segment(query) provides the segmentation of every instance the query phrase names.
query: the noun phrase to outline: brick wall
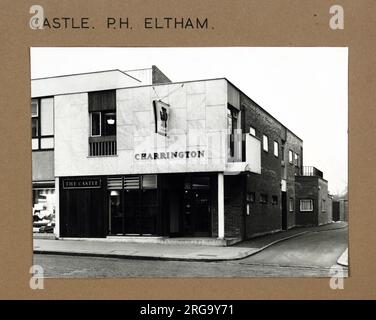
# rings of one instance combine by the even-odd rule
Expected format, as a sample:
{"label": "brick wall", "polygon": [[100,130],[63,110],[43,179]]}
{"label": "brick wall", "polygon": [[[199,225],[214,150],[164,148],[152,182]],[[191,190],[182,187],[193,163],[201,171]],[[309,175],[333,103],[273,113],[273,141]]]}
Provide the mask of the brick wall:
{"label": "brick wall", "polygon": [[[244,94],[240,94],[240,101],[243,113],[242,122],[243,132],[249,132],[250,125],[256,129],[256,136],[262,141],[264,134],[268,136],[268,152],[262,150],[261,161],[261,175],[255,174],[249,174],[247,177],[247,186],[246,191],[255,194],[255,201],[249,204],[250,210],[250,214],[245,217],[245,233],[247,238],[260,234],[281,230],[282,226],[281,183],[282,178],[286,178],[287,192],[287,204],[289,197],[295,198],[295,173],[300,170],[297,166],[288,164],[288,150],[291,149],[300,156],[300,167],[302,164],[302,141],[275,119]],[[287,211],[287,222],[289,228],[295,226],[295,213]],[[260,203],[261,194],[266,194],[268,198],[268,202],[264,204]],[[274,154],[274,141],[278,142],[278,158]],[[272,204],[272,196],[276,196],[278,200],[278,204]],[[282,155],[282,147],[284,141],[284,155]],[[282,160],[285,160],[285,167],[282,167]]]}
{"label": "brick wall", "polygon": [[152,67],[152,84],[169,83],[171,83],[171,80],[159,69],[154,65]]}
{"label": "brick wall", "polygon": [[[314,176],[297,176],[295,180],[295,185],[296,199],[295,203],[296,213],[296,226],[313,226],[318,225],[318,182],[319,178]],[[313,211],[307,212],[300,212],[300,199],[309,199],[313,200]]]}
{"label": "brick wall", "polygon": [[[332,214],[331,210],[328,210],[328,205],[331,201],[331,200],[328,195],[328,183],[326,180],[318,178],[318,183],[319,187],[318,194],[318,224],[321,225],[329,223],[332,221]],[[323,206],[325,205],[325,211],[323,207]],[[324,200],[325,202],[322,201]]]}
{"label": "brick wall", "polygon": [[[301,174],[301,169],[303,165],[303,154],[302,141],[293,134],[286,129],[286,142],[284,146],[285,152],[285,168],[284,166],[286,181],[287,205],[289,204],[289,200],[291,197],[296,204],[295,179],[296,175]],[[294,227],[296,224],[296,213],[299,211],[295,204],[293,212],[287,208],[287,229]],[[289,163],[289,153],[290,149],[293,153],[293,155],[297,154],[299,157],[299,163],[295,163],[294,158],[293,159],[293,163]]]}

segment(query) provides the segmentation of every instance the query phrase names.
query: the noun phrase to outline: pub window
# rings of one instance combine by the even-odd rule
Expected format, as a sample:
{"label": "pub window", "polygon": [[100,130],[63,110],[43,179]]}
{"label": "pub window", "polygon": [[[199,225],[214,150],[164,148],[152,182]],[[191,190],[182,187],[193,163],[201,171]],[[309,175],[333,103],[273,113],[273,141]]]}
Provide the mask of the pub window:
{"label": "pub window", "polygon": [[293,198],[289,198],[289,211],[292,212],[294,211],[294,199]]}
{"label": "pub window", "polygon": [[274,205],[278,205],[278,196],[274,196],[276,195],[272,196],[272,204]]}
{"label": "pub window", "polygon": [[54,148],[54,98],[35,98],[31,100],[31,109],[32,131],[32,150],[46,150]]}
{"label": "pub window", "polygon": [[256,129],[255,128],[251,126],[249,132],[252,136],[256,136]]}
{"label": "pub window", "polygon": [[274,141],[274,156],[278,158],[279,154],[279,143],[276,141]]}
{"label": "pub window", "polygon": [[268,136],[264,135],[263,136],[263,150],[267,152],[268,152]]}
{"label": "pub window", "polygon": [[301,199],[300,202],[300,211],[303,212],[312,212],[313,210],[313,200],[311,199]]}
{"label": "pub window", "polygon": [[260,194],[260,203],[264,204],[268,203],[268,195],[266,194]]}
{"label": "pub window", "polygon": [[296,152],[294,155],[294,162],[296,166],[299,166],[299,156]]}
{"label": "pub window", "polygon": [[116,113],[114,112],[93,112],[90,114],[91,120],[91,135],[92,137],[103,136],[115,136],[116,134]]}
{"label": "pub window", "polygon": [[89,148],[89,156],[102,156],[115,155],[117,154],[116,135],[116,90],[107,90],[105,91],[89,92],[89,111],[90,125]]}
{"label": "pub window", "polygon": [[293,151],[291,150],[289,150],[289,163],[292,164],[293,162]]}
{"label": "pub window", "polygon": [[247,202],[250,203],[254,203],[255,199],[255,192],[248,192],[247,195]]}
{"label": "pub window", "polygon": [[91,120],[91,136],[101,136],[101,112],[93,112],[90,114]]}

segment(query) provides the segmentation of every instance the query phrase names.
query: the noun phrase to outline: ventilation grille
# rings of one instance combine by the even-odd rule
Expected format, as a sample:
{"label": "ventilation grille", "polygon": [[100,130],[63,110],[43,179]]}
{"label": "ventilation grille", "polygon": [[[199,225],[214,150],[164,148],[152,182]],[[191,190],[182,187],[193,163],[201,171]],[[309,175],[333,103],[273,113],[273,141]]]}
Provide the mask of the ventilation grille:
{"label": "ventilation grille", "polygon": [[140,181],[139,177],[126,177],[128,178],[124,178],[124,188],[127,189],[139,189],[140,187]]}
{"label": "ventilation grille", "polygon": [[116,189],[122,189],[122,177],[116,177],[112,178],[108,178],[107,181],[107,187],[109,190]]}

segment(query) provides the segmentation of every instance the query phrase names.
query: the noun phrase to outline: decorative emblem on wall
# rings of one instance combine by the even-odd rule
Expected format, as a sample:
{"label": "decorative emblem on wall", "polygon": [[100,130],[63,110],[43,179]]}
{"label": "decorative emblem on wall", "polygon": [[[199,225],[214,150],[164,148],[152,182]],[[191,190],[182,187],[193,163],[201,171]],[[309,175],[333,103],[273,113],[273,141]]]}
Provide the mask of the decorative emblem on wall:
{"label": "decorative emblem on wall", "polygon": [[167,136],[168,130],[168,122],[169,118],[170,106],[167,104],[159,100],[154,100],[153,103],[154,112],[155,124],[155,132],[161,135],[166,136]]}

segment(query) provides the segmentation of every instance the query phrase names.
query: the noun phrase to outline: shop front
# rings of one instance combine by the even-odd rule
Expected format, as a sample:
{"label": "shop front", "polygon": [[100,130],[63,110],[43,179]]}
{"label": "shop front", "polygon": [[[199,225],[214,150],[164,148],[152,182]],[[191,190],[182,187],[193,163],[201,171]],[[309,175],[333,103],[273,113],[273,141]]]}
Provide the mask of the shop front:
{"label": "shop front", "polygon": [[60,179],[60,237],[83,237],[131,236],[212,237],[212,223],[216,209],[216,174],[200,174],[173,174],[118,176],[78,177],[65,177]]}

